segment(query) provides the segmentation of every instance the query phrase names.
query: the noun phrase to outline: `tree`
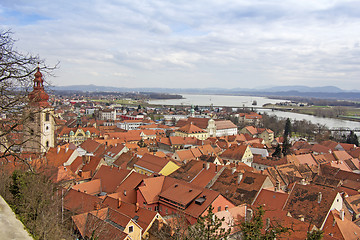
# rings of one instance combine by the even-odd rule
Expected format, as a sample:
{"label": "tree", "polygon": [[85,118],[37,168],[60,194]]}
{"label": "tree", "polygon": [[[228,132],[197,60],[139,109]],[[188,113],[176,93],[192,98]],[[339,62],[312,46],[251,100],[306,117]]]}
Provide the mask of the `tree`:
{"label": "tree", "polygon": [[354,145],[359,146],[359,143],[357,135],[352,131],[349,132],[351,133],[347,136],[346,141],[346,143],[352,144],[356,144]]}
{"label": "tree", "polygon": [[62,196],[61,191],[58,191],[59,187],[50,180],[50,178],[44,175],[28,171],[16,170],[9,177],[10,181],[8,190],[11,194],[3,194],[6,196],[6,200],[20,219],[24,224],[35,239],[65,239],[70,238],[71,234],[70,229],[70,219],[62,214]]}
{"label": "tree", "polygon": [[171,220],[171,230],[169,226],[163,226],[160,230],[155,233],[156,239],[169,240],[213,240],[226,239],[230,234],[230,229],[226,230],[221,227],[224,220],[224,218],[220,219],[214,214],[213,210],[214,208],[210,205],[206,216],[200,216],[195,224],[190,226],[187,225],[188,221],[187,221],[185,216],[181,214],[177,214],[174,219]]}
{"label": "tree", "polygon": [[287,233],[292,229],[285,227],[284,227],[278,224],[274,226],[271,225],[265,226],[265,231],[261,231],[264,229],[263,223],[263,219],[265,212],[265,211],[262,206],[259,206],[254,213],[254,215],[252,219],[248,219],[240,224],[241,234],[242,234],[241,239],[246,240],[265,240],[277,239],[275,238],[282,234]]}
{"label": "tree", "polygon": [[284,132],[284,137],[290,137],[291,135],[292,130],[291,123],[290,119],[288,118],[287,118],[285,123]]}
{"label": "tree", "polygon": [[[49,74],[53,68],[49,68],[44,65],[44,61],[37,56],[35,56],[18,52],[14,46],[15,41],[12,37],[12,32],[0,30],[0,153],[0,157],[14,156],[19,158],[18,152],[26,140],[21,138],[25,130],[21,127],[26,125],[32,118],[32,114],[24,114],[24,113],[28,107],[28,94],[31,89],[33,84],[34,74],[37,70],[36,66],[43,65],[42,71]],[[27,134],[31,135],[32,133]]]}
{"label": "tree", "polygon": [[314,231],[309,231],[307,234],[307,239],[305,240],[319,240],[323,239],[323,234],[325,233],[321,230],[312,230]]}
{"label": "tree", "polygon": [[221,227],[223,219],[219,219],[213,212],[214,208],[210,205],[207,215],[199,217],[197,223],[192,226],[189,227],[187,237],[186,239],[203,240],[211,240],[226,239],[229,235],[231,230],[230,229],[226,230]]}
{"label": "tree", "polygon": [[291,126],[291,122],[289,118],[287,118],[285,124],[283,138],[284,138],[282,146],[282,152],[284,156],[288,155],[290,152],[290,146],[289,139],[288,139],[291,135],[291,130],[292,132]]}

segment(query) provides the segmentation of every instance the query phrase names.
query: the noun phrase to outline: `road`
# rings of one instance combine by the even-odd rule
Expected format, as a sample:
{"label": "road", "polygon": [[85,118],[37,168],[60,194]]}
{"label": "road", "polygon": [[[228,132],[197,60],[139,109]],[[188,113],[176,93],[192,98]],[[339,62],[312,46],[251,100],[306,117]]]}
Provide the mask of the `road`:
{"label": "road", "polygon": [[17,219],[14,213],[7,203],[4,200],[0,195],[0,236],[1,240],[33,240],[33,239],[24,228],[24,227],[20,220]]}

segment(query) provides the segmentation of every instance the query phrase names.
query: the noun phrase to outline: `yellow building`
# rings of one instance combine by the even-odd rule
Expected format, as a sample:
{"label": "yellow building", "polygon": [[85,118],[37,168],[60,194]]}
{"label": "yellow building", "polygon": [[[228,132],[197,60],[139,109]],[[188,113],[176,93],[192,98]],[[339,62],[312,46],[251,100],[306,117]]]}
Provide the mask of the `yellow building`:
{"label": "yellow building", "polygon": [[191,123],[189,123],[180,128],[175,131],[175,136],[186,137],[194,137],[200,140],[205,140],[209,137],[209,133],[202,129],[198,127]]}

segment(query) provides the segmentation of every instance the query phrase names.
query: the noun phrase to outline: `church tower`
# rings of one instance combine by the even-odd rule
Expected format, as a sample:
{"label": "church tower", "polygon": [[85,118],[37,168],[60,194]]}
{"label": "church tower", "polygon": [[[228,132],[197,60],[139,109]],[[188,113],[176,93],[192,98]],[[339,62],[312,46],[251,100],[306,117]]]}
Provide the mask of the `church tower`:
{"label": "church tower", "polygon": [[33,91],[29,93],[29,106],[26,112],[27,121],[24,127],[24,134],[25,140],[24,151],[37,152],[42,153],[46,152],[49,148],[55,146],[55,131],[54,110],[51,106],[48,101],[49,97],[44,89],[42,75],[38,66],[35,76],[33,88]]}

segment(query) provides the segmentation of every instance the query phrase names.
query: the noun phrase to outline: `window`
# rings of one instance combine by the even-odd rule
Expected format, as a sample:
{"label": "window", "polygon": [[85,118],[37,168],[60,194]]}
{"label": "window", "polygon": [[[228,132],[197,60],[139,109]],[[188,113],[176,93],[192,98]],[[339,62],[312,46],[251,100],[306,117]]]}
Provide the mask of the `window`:
{"label": "window", "polygon": [[152,210],[152,208],[150,207],[147,209]]}
{"label": "window", "polygon": [[46,141],[46,146],[48,149],[49,145],[49,141]]}
{"label": "window", "polygon": [[155,206],[154,209],[155,211],[159,211],[159,206]]}
{"label": "window", "polygon": [[217,212],[221,211],[221,206],[219,206],[217,211],[219,211]]}
{"label": "window", "polygon": [[50,121],[50,113],[46,113],[45,116],[45,121]]}
{"label": "window", "polygon": [[133,226],[129,226],[129,233],[132,233],[134,231],[134,227]]}
{"label": "window", "polygon": [[165,213],[168,214],[168,210],[169,209],[165,208]]}

